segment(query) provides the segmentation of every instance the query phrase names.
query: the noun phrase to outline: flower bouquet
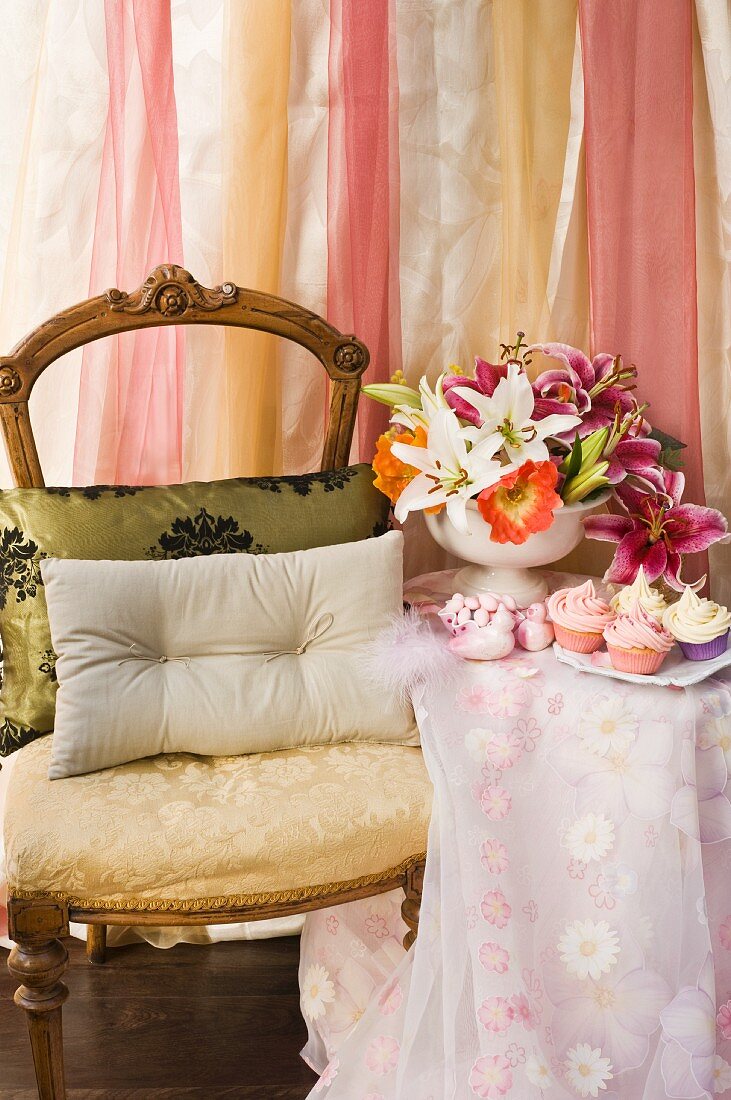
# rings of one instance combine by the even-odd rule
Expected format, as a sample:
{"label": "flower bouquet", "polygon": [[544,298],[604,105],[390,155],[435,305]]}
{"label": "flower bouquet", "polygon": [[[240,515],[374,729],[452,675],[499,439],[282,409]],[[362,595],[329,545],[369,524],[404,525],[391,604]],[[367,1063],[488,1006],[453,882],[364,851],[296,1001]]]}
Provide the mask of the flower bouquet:
{"label": "flower bouquet", "polygon": [[[540,597],[546,587],[540,580],[516,576],[516,566],[548,565],[576,546],[584,534],[619,544],[605,580],[623,584],[633,582],[641,565],[648,580],[681,591],[681,555],[701,551],[727,535],[726,519],[716,510],[681,502],[684,483],[679,458],[683,444],[651,426],[645,415],[648,406],[635,399],[636,367],[624,367],[621,357],[603,353],[590,360],[582,351],[562,343],[526,344],[520,331],[514,345],[502,345],[498,365],[476,357],[474,375],[468,376],[453,368],[440,374],[433,389],[423,377],[417,390],[407,386],[401,372],[387,384],[366,385],[364,394],[392,408],[391,428],[378,439],[373,465],[376,487],[389,497],[400,522],[412,511],[424,511],[431,534],[446,548],[481,568],[463,571],[463,584],[476,590],[509,591],[523,604]],[[531,381],[526,369],[536,351],[558,362]],[[610,499],[615,507],[610,514],[594,514]]]}

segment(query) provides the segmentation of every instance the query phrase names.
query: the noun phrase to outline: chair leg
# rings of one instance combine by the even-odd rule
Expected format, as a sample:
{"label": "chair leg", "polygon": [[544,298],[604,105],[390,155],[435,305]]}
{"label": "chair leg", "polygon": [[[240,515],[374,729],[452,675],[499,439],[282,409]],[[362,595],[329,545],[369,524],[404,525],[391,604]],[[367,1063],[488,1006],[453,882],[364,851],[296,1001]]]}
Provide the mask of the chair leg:
{"label": "chair leg", "polygon": [[87,928],[86,951],[88,961],[93,964],[98,965],[103,965],[106,961],[106,950],[107,926],[103,924],[89,924]]}
{"label": "chair leg", "polygon": [[404,888],[405,897],[401,907],[402,917],[409,930],[403,940],[403,947],[408,950],[414,942],[417,936],[423,885],[425,862],[421,861],[409,868],[406,875],[406,882]]}
{"label": "chair leg", "polygon": [[39,1100],[66,1100],[62,1038],[62,1006],[68,995],[68,989],[61,979],[68,965],[68,954],[57,934],[69,934],[66,908],[56,904],[14,901],[11,897],[8,908],[11,938],[16,942],[7,961],[10,973],[21,983],[14,996],[15,1002],[26,1011],[35,1069]]}

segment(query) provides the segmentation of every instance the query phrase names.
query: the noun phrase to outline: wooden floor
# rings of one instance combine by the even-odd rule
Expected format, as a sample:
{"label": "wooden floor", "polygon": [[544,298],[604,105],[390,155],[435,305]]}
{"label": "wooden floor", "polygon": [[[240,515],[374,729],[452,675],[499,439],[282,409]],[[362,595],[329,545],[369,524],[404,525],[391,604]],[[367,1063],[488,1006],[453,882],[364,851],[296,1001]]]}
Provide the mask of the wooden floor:
{"label": "wooden floor", "polygon": [[[64,1032],[69,1100],[274,1100],[303,1100],[317,1078],[298,1056],[307,1034],[299,1009],[297,974],[299,942],[298,938],[181,946],[162,951],[143,943],[109,949],[107,964],[94,968],[86,963],[83,943],[68,940],[71,965],[66,977],[71,994],[64,1009]],[[0,1100],[37,1100],[24,1015],[11,1001],[15,985],[5,966],[7,952],[0,949]]]}

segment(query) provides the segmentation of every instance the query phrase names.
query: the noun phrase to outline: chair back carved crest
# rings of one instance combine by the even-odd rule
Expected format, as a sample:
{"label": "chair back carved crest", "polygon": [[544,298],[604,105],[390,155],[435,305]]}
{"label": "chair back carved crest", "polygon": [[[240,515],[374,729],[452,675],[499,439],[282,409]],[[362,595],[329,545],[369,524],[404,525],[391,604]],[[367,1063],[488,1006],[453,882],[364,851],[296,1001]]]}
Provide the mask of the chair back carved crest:
{"label": "chair back carved crest", "polygon": [[174,264],[162,264],[153,270],[138,289],[130,293],[114,288],[56,314],[23,338],[8,356],[0,356],[0,421],[15,483],[21,487],[41,487],[44,483],[27,404],[34,384],[43,371],[61,356],[95,340],[137,329],[170,325],[224,325],[267,332],[295,342],[312,353],[326,370],[330,380],[330,410],[320,469],[330,469],[347,464],[356,415],[361,376],[368,366],[369,353],[365,345],[353,336],[344,335],[317,314],[284,299],[225,282],[214,288],[203,287],[186,269]]}

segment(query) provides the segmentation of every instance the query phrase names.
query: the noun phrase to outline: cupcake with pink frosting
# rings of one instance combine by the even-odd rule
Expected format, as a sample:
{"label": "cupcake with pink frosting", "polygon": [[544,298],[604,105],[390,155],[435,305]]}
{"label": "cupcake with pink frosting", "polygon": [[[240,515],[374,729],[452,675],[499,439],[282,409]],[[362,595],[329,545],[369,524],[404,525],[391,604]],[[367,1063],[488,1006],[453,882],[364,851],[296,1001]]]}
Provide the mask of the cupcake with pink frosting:
{"label": "cupcake with pink frosting", "polygon": [[675,643],[673,637],[637,600],[629,611],[620,613],[614,621],[605,627],[604,636],[612,665],[617,671],[651,675],[657,672]]}
{"label": "cupcake with pink frosting", "polygon": [[547,604],[549,615],[554,626],[556,640],[562,648],[574,652],[591,653],[599,649],[603,642],[603,632],[606,626],[614,620],[615,615],[607,602],[596,595],[593,583],[590,579],[581,585],[571,588],[560,589],[548,597]]}

